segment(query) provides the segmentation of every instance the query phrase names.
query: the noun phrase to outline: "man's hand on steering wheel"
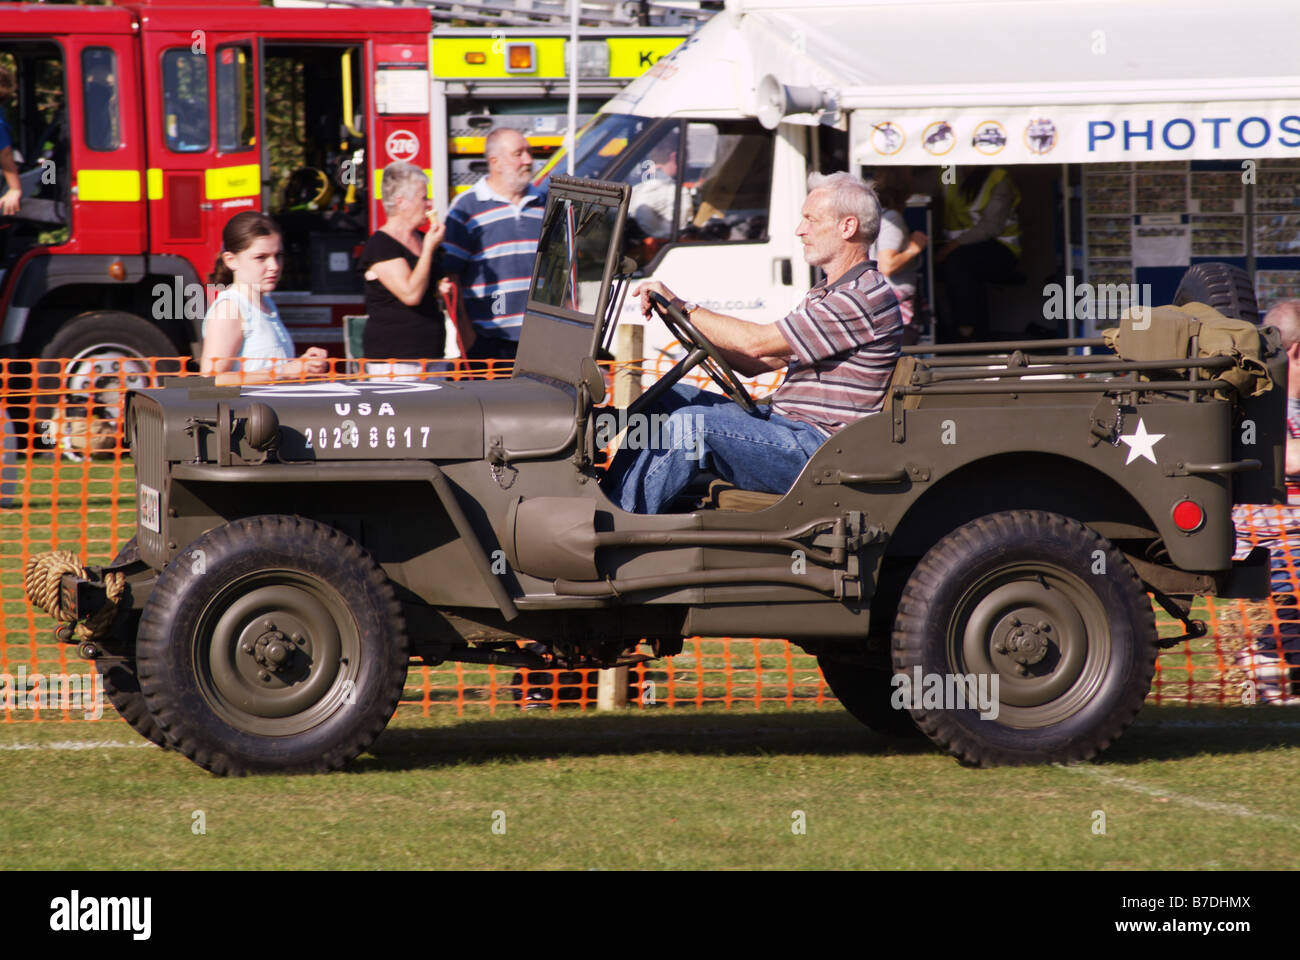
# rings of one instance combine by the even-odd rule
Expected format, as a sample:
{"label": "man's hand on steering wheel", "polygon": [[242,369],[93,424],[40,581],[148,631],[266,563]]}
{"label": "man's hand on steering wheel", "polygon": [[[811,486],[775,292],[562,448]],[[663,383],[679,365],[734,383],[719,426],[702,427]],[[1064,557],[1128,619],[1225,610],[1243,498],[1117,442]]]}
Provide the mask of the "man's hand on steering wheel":
{"label": "man's hand on steering wheel", "polygon": [[748,392],[721,351],[692,323],[688,315],[677,305],[678,301],[671,291],[658,281],[647,281],[638,286],[632,293],[640,297],[643,313],[648,319],[652,311],[662,319],[670,331],[688,352],[687,357],[680,362],[660,381],[664,386],[656,391],[654,386],[649,392],[657,395],[677,381],[695,365],[702,365],[711,378],[727,396],[749,413],[753,413],[756,407]]}
{"label": "man's hand on steering wheel", "polygon": [[676,295],[661,282],[656,280],[648,280],[643,282],[632,291],[634,296],[639,297],[643,317],[648,321],[655,312],[652,307],[651,294],[657,293],[670,303],[677,299]]}

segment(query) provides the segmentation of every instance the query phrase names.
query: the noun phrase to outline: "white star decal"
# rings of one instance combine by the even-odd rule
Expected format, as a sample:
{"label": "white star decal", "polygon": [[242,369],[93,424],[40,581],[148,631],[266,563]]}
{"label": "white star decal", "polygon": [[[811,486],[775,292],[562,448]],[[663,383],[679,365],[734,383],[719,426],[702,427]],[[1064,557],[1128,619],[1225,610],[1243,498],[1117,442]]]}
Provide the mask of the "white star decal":
{"label": "white star decal", "polygon": [[1144,421],[1140,418],[1136,432],[1128,435],[1121,435],[1119,439],[1130,447],[1125,466],[1130,464],[1139,457],[1144,457],[1154,464],[1158,463],[1154,454],[1154,447],[1157,442],[1164,438],[1165,434],[1148,434],[1144,425]]}

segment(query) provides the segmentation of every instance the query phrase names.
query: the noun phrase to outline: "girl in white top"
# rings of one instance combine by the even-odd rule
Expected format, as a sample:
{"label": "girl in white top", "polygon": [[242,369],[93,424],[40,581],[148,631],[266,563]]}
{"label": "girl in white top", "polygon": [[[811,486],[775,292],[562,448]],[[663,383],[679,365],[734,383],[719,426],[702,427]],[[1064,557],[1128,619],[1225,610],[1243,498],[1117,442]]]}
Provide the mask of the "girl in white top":
{"label": "girl in white top", "polygon": [[309,347],[300,358],[293,359],[294,346],[269,295],[278,282],[283,256],[281,235],[275,223],[267,215],[250,210],[234,216],[223,229],[223,249],[218,258],[211,279],[213,283],[226,287],[210,306],[204,320],[200,374],[215,377],[218,385],[262,382],[328,372],[327,352],[321,347]]}

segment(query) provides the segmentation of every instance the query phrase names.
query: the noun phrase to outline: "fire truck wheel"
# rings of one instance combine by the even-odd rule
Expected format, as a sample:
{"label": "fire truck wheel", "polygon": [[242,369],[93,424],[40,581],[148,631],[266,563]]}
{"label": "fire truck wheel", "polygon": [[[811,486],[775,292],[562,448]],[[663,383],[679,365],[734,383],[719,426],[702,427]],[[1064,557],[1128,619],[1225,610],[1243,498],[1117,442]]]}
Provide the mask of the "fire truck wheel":
{"label": "fire truck wheel", "polygon": [[[135,645],[141,611],[130,610],[125,612],[116,628],[114,652],[123,655],[126,659],[119,661],[93,661],[101,677],[105,694],[116,711],[131,727],[148,740],[167,750],[166,738],[149,711],[143,695],[140,690],[135,661]],[[127,563],[138,558],[137,541],[133,536],[121,549],[111,563],[115,566]]]}
{"label": "fire truck wheel", "polygon": [[339,768],[362,752],[384,730],[400,698],[408,667],[408,643],[404,621],[390,581],[361,545],[334,529],[298,516],[257,516],[216,527],[177,554],[160,575],[142,615],[136,648],[141,689],[170,744],[196,763],[219,776],[275,772],[322,772]]}
{"label": "fire truck wheel", "polygon": [[891,683],[892,673],[885,664],[875,667],[838,660],[828,656],[818,656],[817,661],[828,686],[847,711],[855,718],[874,731],[886,736],[911,738],[919,736],[919,730],[907,709],[895,709],[890,702],[895,690]]}
{"label": "fire truck wheel", "polygon": [[938,542],[922,559],[904,588],[892,640],[894,674],[903,675],[913,717],[924,734],[966,764],[984,766],[1081,761],[1094,757],[1118,737],[1139,712],[1153,677],[1157,647],[1152,606],[1133,567],[1113,544],[1077,521],[1052,513],[1022,510],[991,514],[964,525]]}
{"label": "fire truck wheel", "polygon": [[1179,306],[1191,302],[1200,302],[1208,305],[1227,317],[1258,323],[1260,319],[1258,306],[1252,282],[1246,271],[1234,265],[1217,262],[1207,262],[1193,265],[1186,271],[1174,295],[1173,304]]}
{"label": "fire truck wheel", "polygon": [[[122,396],[126,388],[158,386],[161,375],[175,374],[180,371],[179,350],[163,330],[138,316],[121,311],[105,310],[80,314],[64,323],[40,352],[43,363],[39,364],[37,421],[53,422],[53,431],[47,430],[47,438],[72,452],[86,452],[95,432],[87,429],[86,420],[120,420],[122,409]],[[51,395],[61,398],[57,407],[49,402]]]}

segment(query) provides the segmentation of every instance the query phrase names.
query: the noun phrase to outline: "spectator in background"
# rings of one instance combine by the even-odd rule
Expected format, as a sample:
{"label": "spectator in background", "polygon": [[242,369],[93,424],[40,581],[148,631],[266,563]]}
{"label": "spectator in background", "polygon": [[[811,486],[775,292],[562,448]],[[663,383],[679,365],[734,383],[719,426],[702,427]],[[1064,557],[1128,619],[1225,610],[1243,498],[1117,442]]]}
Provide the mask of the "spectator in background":
{"label": "spectator in background", "polygon": [[365,364],[367,375],[416,375],[426,369],[447,369],[447,363],[420,364],[445,355],[445,323],[437,288],[441,270],[439,247],[445,234],[445,225],[438,223],[428,196],[428,179],[422,170],[407,161],[396,161],[384,168],[381,183],[381,197],[387,221],[368,239],[359,262],[364,273],[367,319],[363,334],[363,352],[367,358],[377,358]]}
{"label": "spectator in background", "polygon": [[459,276],[468,318],[472,322],[474,335],[465,345],[468,359],[511,359],[515,357],[544,214],[544,193],[531,185],[532,158],[527,140],[516,129],[498,128],[489,132],[484,146],[490,172],[453,202],[446,217],[445,263],[448,273]]}
{"label": "spectator in background", "polygon": [[934,261],[944,282],[949,301],[945,340],[986,340],[990,335],[986,283],[1011,283],[1019,270],[1020,232],[1017,214],[1020,192],[1004,167],[969,166],[960,182],[945,185],[943,222],[945,243],[935,253]]}
{"label": "spectator in background", "polygon": [[1280,301],[1269,310],[1262,321],[1262,326],[1274,326],[1280,333],[1282,346],[1288,356],[1287,439],[1285,453],[1285,472],[1289,491],[1300,482],[1300,299]]}
{"label": "spectator in background", "polygon": [[907,202],[913,190],[910,168],[886,168],[878,172],[876,190],[882,210],[879,236],[869,251],[869,257],[877,262],[878,268],[894,291],[904,326],[902,345],[913,345],[919,341],[919,332],[914,323],[917,313],[916,306],[920,296],[918,285],[919,259],[929,240],[923,231],[909,231],[903,216]]}
{"label": "spectator in background", "polygon": [[[0,111],[0,168],[6,185],[0,195],[0,216],[17,216],[21,204],[22,187],[14,155],[12,134],[4,115]],[[17,90],[13,72],[8,68],[0,67],[0,101],[8,101]]]}
{"label": "spectator in background", "polygon": [[629,208],[629,215],[648,237],[663,240],[671,238],[674,206],[680,193],[681,198],[678,216],[678,227],[683,230],[692,220],[693,211],[689,192],[677,189],[678,157],[678,138],[675,133],[666,137],[652,147],[648,155],[649,167],[639,181],[632,186]]}
{"label": "spectator in background", "polygon": [[327,352],[321,347],[309,347],[299,359],[293,359],[294,345],[269,295],[278,282],[281,271],[283,243],[279,228],[271,218],[258,211],[247,211],[233,216],[222,231],[223,248],[216,261],[211,282],[225,287],[210,306],[204,320],[200,374],[215,377],[218,385],[264,382],[281,378],[289,379],[328,372]]}

